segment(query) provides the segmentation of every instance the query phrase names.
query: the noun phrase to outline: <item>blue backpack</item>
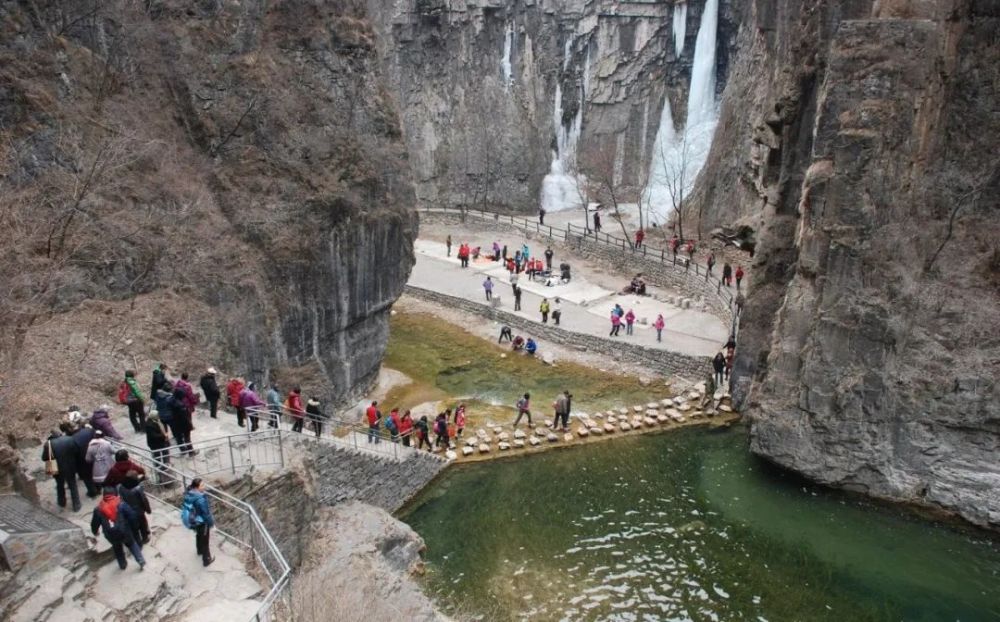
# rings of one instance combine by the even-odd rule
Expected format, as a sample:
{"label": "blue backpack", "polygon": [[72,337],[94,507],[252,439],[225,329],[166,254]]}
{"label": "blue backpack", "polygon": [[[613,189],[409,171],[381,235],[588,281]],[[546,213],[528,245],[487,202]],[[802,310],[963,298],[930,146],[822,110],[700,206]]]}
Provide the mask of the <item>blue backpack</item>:
{"label": "blue backpack", "polygon": [[181,520],[183,525],[189,529],[195,529],[197,526],[196,519],[197,513],[193,503],[185,499],[181,508]]}
{"label": "blue backpack", "polygon": [[387,430],[393,433],[397,432],[397,428],[395,422],[390,415],[389,417],[385,417],[385,425]]}

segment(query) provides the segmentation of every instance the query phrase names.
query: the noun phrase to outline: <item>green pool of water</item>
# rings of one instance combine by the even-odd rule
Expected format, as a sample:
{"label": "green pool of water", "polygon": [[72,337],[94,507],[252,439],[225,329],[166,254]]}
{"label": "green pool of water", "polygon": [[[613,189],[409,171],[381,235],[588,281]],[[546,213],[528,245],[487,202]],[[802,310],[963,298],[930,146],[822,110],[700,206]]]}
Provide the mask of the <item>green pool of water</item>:
{"label": "green pool of water", "polygon": [[905,510],[814,487],[753,459],[746,451],[744,428],[725,430],[689,429],[540,454],[516,461],[468,465],[450,470],[414,502],[403,516],[428,542],[427,587],[445,608],[471,618],[489,620],[660,620],[977,621],[1000,620],[1000,544],[983,534],[922,519]]}

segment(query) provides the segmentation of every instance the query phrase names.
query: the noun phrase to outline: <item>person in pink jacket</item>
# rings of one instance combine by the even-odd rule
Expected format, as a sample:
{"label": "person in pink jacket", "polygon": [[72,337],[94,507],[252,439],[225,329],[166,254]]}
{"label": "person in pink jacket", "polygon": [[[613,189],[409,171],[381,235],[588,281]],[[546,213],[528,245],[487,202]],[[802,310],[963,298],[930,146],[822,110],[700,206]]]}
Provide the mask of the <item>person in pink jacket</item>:
{"label": "person in pink jacket", "polygon": [[621,318],[616,312],[612,311],[610,319],[611,321],[612,328],[609,336],[618,336],[621,326]]}
{"label": "person in pink jacket", "polygon": [[660,342],[662,341],[662,331],[665,326],[665,322],[662,314],[658,314],[657,318],[654,323],[654,327],[656,331],[657,335],[657,341]]}
{"label": "person in pink jacket", "polygon": [[633,327],[636,317],[632,309],[629,309],[624,317],[626,324],[626,335],[633,335]]}

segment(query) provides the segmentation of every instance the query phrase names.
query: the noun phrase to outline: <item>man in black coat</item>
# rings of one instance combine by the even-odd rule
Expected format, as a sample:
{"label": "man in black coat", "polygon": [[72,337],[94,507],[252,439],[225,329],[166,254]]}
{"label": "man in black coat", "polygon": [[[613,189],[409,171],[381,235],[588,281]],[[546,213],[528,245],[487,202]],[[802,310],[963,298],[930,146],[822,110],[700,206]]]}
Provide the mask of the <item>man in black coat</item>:
{"label": "man in black coat", "polygon": [[77,512],[82,508],[77,485],[77,471],[79,456],[77,445],[73,438],[58,431],[54,431],[44,444],[41,458],[43,462],[54,458],[59,472],[53,476],[56,483],[57,501],[58,507],[66,508],[66,488],[69,488],[73,511]]}
{"label": "man in black coat", "polygon": [[184,400],[185,395],[183,390],[179,389],[175,389],[169,401],[169,405],[172,416],[169,426],[173,434],[175,442],[181,454],[187,453],[194,455],[191,443],[191,433],[193,426],[189,412]]}
{"label": "man in black coat", "polygon": [[205,399],[209,404],[210,408],[210,416],[217,419],[217,405],[221,395],[216,378],[216,371],[213,367],[209,367],[204,375],[200,378],[200,385],[204,395]]}
{"label": "man in black coat", "polygon": [[92,498],[97,497],[100,493],[99,489],[92,479],[92,464],[87,462],[85,458],[87,448],[94,436],[94,429],[85,425],[79,428],[72,434],[72,438],[77,447],[77,452],[78,459],[76,472],[82,480],[86,489],[88,497]]}
{"label": "man in black coat", "polygon": [[167,382],[167,372],[168,366],[164,363],[160,363],[157,368],[155,368],[152,374],[152,378],[150,394],[151,398],[156,395],[157,390],[163,387]]}

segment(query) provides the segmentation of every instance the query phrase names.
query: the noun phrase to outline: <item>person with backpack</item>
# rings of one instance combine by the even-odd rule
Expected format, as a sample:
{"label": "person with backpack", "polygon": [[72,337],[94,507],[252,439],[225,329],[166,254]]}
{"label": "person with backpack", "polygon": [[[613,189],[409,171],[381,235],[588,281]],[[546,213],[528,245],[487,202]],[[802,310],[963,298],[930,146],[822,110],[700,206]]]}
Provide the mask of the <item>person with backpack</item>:
{"label": "person with backpack", "polygon": [[180,389],[175,388],[173,393],[169,401],[169,409],[171,413],[170,428],[179,451],[182,455],[186,453],[190,455],[196,454],[192,447],[191,440],[191,432],[194,428],[185,399],[184,392]]}
{"label": "person with backpack", "polygon": [[657,342],[662,342],[662,332],[665,326],[665,322],[664,318],[662,314],[658,314],[657,318],[654,323],[653,326],[656,331],[657,337]]}
{"label": "person with backpack", "polygon": [[78,512],[82,508],[77,483],[78,454],[79,450],[73,438],[64,432],[70,429],[68,423],[64,423],[61,430],[53,431],[43,446],[42,459],[46,466],[46,473],[52,477],[56,483],[57,503],[60,508],[66,508],[66,489],[68,488],[73,511]]}
{"label": "person with backpack", "polygon": [[217,418],[217,408],[221,393],[216,378],[217,372],[214,367],[208,367],[205,374],[201,377],[199,383],[206,401],[210,405],[210,418]]}
{"label": "person with backpack", "polygon": [[153,459],[166,465],[170,465],[169,437],[166,427],[162,424],[159,414],[152,414],[146,419],[145,428],[147,445],[150,450]]}
{"label": "person with backpack", "polygon": [[399,424],[399,419],[398,408],[393,408],[390,412],[389,416],[385,418],[385,423],[386,429],[390,434],[391,442],[395,443],[398,442]]}
{"label": "person with backpack", "polygon": [[272,428],[278,428],[282,409],[282,401],[280,392],[276,383],[272,382],[266,394],[266,401],[270,417],[268,425]]}
{"label": "person with backpack", "polygon": [[210,533],[215,524],[208,498],[205,492],[205,486],[202,478],[193,478],[184,495],[181,511],[182,524],[196,532],[196,553],[202,557],[203,566],[207,567],[216,560],[210,553]]}
{"label": "person with backpack", "polygon": [[448,424],[446,415],[443,412],[438,414],[434,424],[435,441],[434,442],[434,451],[437,451],[437,448],[443,446],[447,449],[449,444],[448,437],[448,432],[447,428]]}
{"label": "person with backpack", "polygon": [[143,476],[137,471],[131,470],[126,473],[118,487],[118,493],[121,499],[127,503],[134,510],[137,517],[137,523],[138,531],[137,536],[141,544],[148,544],[151,532],[146,514],[151,514],[151,507],[147,496],[142,485]]}
{"label": "person with backpack", "polygon": [[294,386],[286,399],[285,406],[293,422],[292,427],[292,431],[302,433],[305,411],[301,397],[301,390],[299,386]]}
{"label": "person with backpack", "polygon": [[735,273],[735,277],[737,289],[739,292],[741,287],[741,282],[743,279],[745,274],[743,269],[741,265],[738,265]]}
{"label": "person with backpack", "polygon": [[114,451],[109,441],[104,437],[104,433],[100,430],[96,430],[93,438],[88,446],[85,456],[86,461],[92,465],[92,479],[95,485],[102,488],[106,478],[113,464]]}
{"label": "person with backpack", "polygon": [[249,418],[251,426],[250,429],[251,432],[257,431],[259,427],[259,419],[260,409],[266,405],[260,398],[256,391],[256,386],[254,382],[250,382],[241,392],[239,398],[239,407]]}
{"label": "person with backpack", "polygon": [[310,397],[307,402],[306,408],[305,412],[310,421],[316,437],[319,438],[322,434],[323,426],[325,418],[325,414],[321,411],[319,400],[314,397]]}
{"label": "person with backpack", "polygon": [[529,428],[531,427],[532,423],[530,408],[530,393],[524,393],[522,398],[519,399],[516,404],[517,416],[513,425],[516,428],[522,417],[526,415]]}
{"label": "person with backpack", "polygon": [[366,418],[368,425],[368,435],[367,439],[368,443],[373,443],[378,444],[380,441],[379,429],[382,416],[377,407],[378,401],[372,401],[370,405],[366,410]]}
{"label": "person with backpack", "polygon": [[417,437],[417,444],[416,449],[419,451],[426,444],[428,451],[432,451],[433,447],[429,439],[429,423],[426,415],[422,415],[415,425]]}
{"label": "person with backpack", "polygon": [[111,421],[110,416],[110,407],[107,405],[101,405],[98,409],[93,412],[90,419],[90,424],[94,429],[102,432],[105,437],[121,441],[123,437],[117,431]]}
{"label": "person with backpack", "polygon": [[120,403],[127,406],[130,420],[135,432],[141,432],[145,419],[145,400],[136,380],[134,370],[126,370],[124,379],[119,387],[118,398]]}
{"label": "person with backpack", "polygon": [[410,410],[407,409],[400,420],[399,429],[399,433],[402,439],[402,444],[407,447],[411,447],[411,438],[414,428],[414,422],[413,422]]}
{"label": "person with backpack", "polygon": [[243,379],[237,377],[230,380],[226,385],[227,401],[229,406],[235,409],[237,417],[237,422],[240,427],[245,427],[245,412],[240,405],[240,396],[245,386]]}
{"label": "person with backpack", "polygon": [[183,403],[188,410],[189,418],[193,421],[194,412],[200,400],[188,379],[189,375],[185,372],[181,374],[181,378],[174,383],[174,391],[180,389],[184,394]]}
{"label": "person with backpack", "polygon": [[626,324],[626,335],[633,335],[634,324],[636,317],[632,309],[629,309],[624,317]]}
{"label": "person with backpack", "polygon": [[157,390],[163,387],[168,382],[167,373],[168,367],[165,363],[161,363],[152,371],[152,380],[151,384],[150,395],[155,395]]}
{"label": "person with backpack", "polygon": [[171,399],[173,392],[173,387],[172,383],[168,381],[167,383],[160,387],[152,397],[154,403],[161,422],[165,425],[169,425],[172,419]]}
{"label": "person with backpack", "polygon": [[543,298],[540,304],[539,310],[542,318],[542,323],[547,323],[550,309],[550,304],[547,298]]}
{"label": "person with backpack", "polygon": [[125,570],[127,566],[127,560],[124,553],[127,546],[142,571],[146,563],[142,553],[140,541],[134,536],[139,530],[138,516],[135,511],[127,502],[123,502],[115,487],[105,487],[103,491],[103,497],[94,510],[91,522],[91,533],[96,536],[99,530],[103,531],[104,536],[111,545],[120,569]]}

